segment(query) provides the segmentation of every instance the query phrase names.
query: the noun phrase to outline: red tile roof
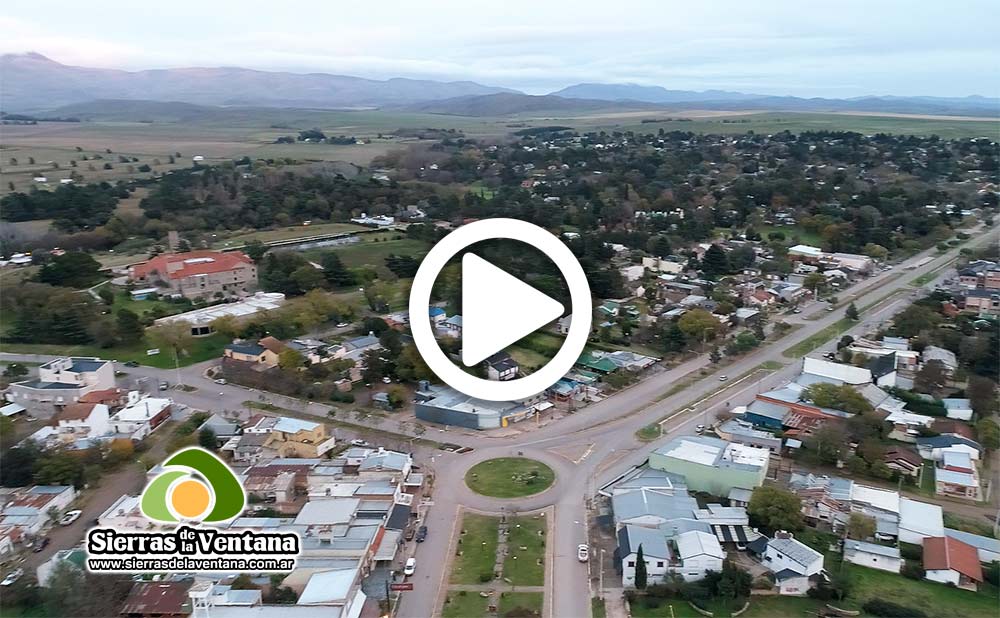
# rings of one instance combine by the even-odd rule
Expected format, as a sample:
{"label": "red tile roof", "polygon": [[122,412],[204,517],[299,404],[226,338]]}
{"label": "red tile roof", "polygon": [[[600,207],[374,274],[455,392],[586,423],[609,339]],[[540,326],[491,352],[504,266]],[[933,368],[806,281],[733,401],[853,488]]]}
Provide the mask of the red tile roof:
{"label": "red tile roof", "polygon": [[187,615],[191,613],[191,608],[188,596],[188,590],[191,586],[191,581],[179,582],[140,582],[135,584],[129,594],[120,613],[128,615],[151,616],[172,616]]}
{"label": "red tile roof", "polygon": [[76,403],[67,405],[62,411],[53,417],[51,424],[58,427],[59,421],[78,421],[87,419],[93,409],[98,404],[94,403]]}
{"label": "red tile roof", "polygon": [[923,540],[923,561],[925,570],[953,570],[977,582],[983,581],[982,571],[976,548],[959,540],[947,537],[928,537]]}
{"label": "red tile roof", "polygon": [[85,394],[78,399],[78,403],[113,403],[124,399],[125,395],[125,390],[118,388],[110,388],[112,389],[97,390]]}
{"label": "red tile roof", "polygon": [[[158,272],[160,277],[175,279],[182,279],[188,277],[229,271],[244,265],[253,265],[253,261],[245,254],[239,251],[227,252],[220,252],[204,250],[184,253],[160,255],[146,262],[133,266],[133,277],[138,278],[146,278],[154,271]],[[179,268],[171,272],[168,265],[179,264]]]}

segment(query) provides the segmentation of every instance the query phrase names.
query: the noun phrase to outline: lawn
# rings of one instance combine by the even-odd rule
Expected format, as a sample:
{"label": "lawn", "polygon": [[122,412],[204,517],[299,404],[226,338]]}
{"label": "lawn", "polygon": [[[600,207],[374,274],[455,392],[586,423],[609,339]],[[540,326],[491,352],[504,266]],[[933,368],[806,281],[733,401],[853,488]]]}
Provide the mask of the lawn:
{"label": "lawn", "polygon": [[540,616],[543,608],[543,594],[539,592],[503,592],[501,595],[498,610],[499,615],[504,616],[516,609],[527,610],[533,613],[522,612],[518,612],[517,616],[525,618],[528,616]]}
{"label": "lawn", "polygon": [[512,520],[508,537],[508,553],[503,566],[503,576],[515,585],[523,585],[538,586],[544,585],[544,568],[545,544],[547,525],[546,517],[536,515],[531,517],[524,517]]}
{"label": "lawn", "polygon": [[407,238],[397,233],[360,235],[360,242],[348,245],[308,250],[302,253],[306,258],[315,261],[319,261],[321,255],[330,251],[335,251],[347,268],[356,268],[367,265],[372,266],[383,266],[385,258],[392,254],[421,257],[427,253],[429,247],[423,241]]}
{"label": "lawn", "polygon": [[488,614],[487,613],[489,599],[480,596],[478,592],[464,591],[450,591],[443,606],[442,615],[443,618],[479,618]]}
{"label": "lawn", "polygon": [[686,601],[678,599],[668,599],[640,598],[631,604],[631,617],[636,618],[703,618]]}
{"label": "lawn", "polygon": [[[871,598],[887,599],[906,606],[921,609],[928,615],[937,618],[964,618],[997,615],[997,588],[985,583],[977,593],[923,580],[914,580],[890,573],[846,563],[843,567],[853,583],[853,588],[845,604],[845,609],[857,609]],[[835,570],[839,565],[830,566]]]}
{"label": "lawn", "polygon": [[799,342],[783,351],[782,355],[788,358],[800,358],[824,344],[841,333],[845,332],[858,323],[845,317],[826,327],[817,333]]}
{"label": "lawn", "polygon": [[479,463],[468,470],[465,477],[466,483],[472,490],[483,495],[500,498],[516,498],[536,494],[548,488],[553,483],[555,476],[553,470],[543,463],[532,459],[511,457],[491,459]]}
{"label": "lawn", "polygon": [[213,248],[221,248],[242,245],[254,239],[264,243],[323,235],[353,232],[369,229],[363,226],[347,223],[322,223],[307,226],[299,225],[270,230],[262,230],[238,234],[213,243]]}
{"label": "lawn", "polygon": [[775,596],[753,596],[751,600],[750,607],[742,614],[740,618],[797,618],[817,615],[818,610],[823,606],[824,602],[805,597]]}
{"label": "lawn", "polygon": [[[120,362],[135,361],[141,364],[162,369],[174,368],[175,364],[173,353],[166,349],[156,355],[148,356],[145,351],[153,348],[153,344],[144,339],[137,344],[107,348],[89,345],[66,345],[3,343],[3,350],[8,353],[37,354],[59,356],[85,356],[116,360]],[[178,362],[180,366],[187,366],[222,356],[223,348],[230,341],[224,336],[217,333],[206,337],[194,338],[190,349],[179,357]]]}
{"label": "lawn", "polygon": [[802,244],[819,247],[823,242],[819,234],[807,231],[799,226],[775,226],[763,226],[755,229],[761,236],[764,241],[768,242],[768,234],[772,232],[779,232],[785,234],[785,243],[791,246],[797,244]]}
{"label": "lawn", "polygon": [[541,367],[547,364],[551,359],[551,357],[532,350],[516,346],[512,346],[506,349],[509,355],[516,361],[522,371],[530,371]]}
{"label": "lawn", "polygon": [[115,293],[114,302],[111,308],[116,315],[119,309],[127,309],[142,317],[146,314],[154,311],[158,312],[156,317],[161,317],[175,314],[191,310],[192,306],[187,303],[178,303],[160,299],[154,300],[132,300],[128,293]]}
{"label": "lawn", "polygon": [[933,462],[928,461],[923,464],[922,476],[921,476],[919,490],[923,493],[931,496],[936,495],[935,468]]}
{"label": "lawn", "polygon": [[650,424],[636,431],[635,434],[638,439],[642,441],[652,441],[658,439],[661,435],[660,425],[656,424]]}
{"label": "lawn", "polygon": [[607,613],[605,603],[603,599],[597,598],[592,598],[591,601],[592,614],[592,618],[606,618]]}
{"label": "lawn", "polygon": [[461,535],[457,547],[450,580],[452,584],[477,584],[484,583],[480,576],[489,575],[491,580],[494,570],[498,541],[498,530],[499,518],[467,513],[463,515]]}

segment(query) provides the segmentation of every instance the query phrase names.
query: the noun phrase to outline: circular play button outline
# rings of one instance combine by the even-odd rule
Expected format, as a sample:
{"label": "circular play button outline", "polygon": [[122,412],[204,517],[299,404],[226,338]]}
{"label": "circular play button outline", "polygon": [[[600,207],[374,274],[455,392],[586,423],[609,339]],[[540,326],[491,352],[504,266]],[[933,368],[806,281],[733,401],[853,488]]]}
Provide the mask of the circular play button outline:
{"label": "circular play button outline", "polygon": [[[555,236],[541,227],[524,221],[507,218],[496,218],[477,221],[460,227],[435,244],[422,262],[415,276],[410,293],[409,309],[411,329],[415,345],[430,369],[448,385],[469,396],[490,401],[501,401],[527,399],[547,389],[571,369],[583,351],[590,333],[592,308],[589,284],[583,269],[570,250]],[[439,273],[452,257],[470,245],[489,239],[508,239],[527,243],[545,254],[557,266],[564,278],[570,293],[572,321],[565,342],[552,360],[528,376],[508,381],[494,381],[478,378],[467,373],[452,362],[439,347],[433,333],[429,317],[431,291]]]}

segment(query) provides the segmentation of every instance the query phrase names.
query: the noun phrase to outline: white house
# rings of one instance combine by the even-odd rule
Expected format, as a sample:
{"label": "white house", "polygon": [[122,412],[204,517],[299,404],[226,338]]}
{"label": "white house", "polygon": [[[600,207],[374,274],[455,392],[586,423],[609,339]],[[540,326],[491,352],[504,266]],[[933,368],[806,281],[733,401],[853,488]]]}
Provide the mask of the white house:
{"label": "white house", "polygon": [[2,507],[0,514],[0,526],[18,526],[27,533],[36,534],[52,519],[51,513],[61,514],[72,502],[76,496],[76,490],[71,486],[34,486],[28,489],[17,491]]}
{"label": "white house", "polygon": [[823,555],[795,539],[791,533],[780,531],[775,534],[775,538],[768,541],[762,560],[764,565],[775,574],[777,580],[780,594],[801,596],[806,594],[809,588],[808,578],[820,572],[823,568],[824,560]]}
{"label": "white house", "polygon": [[87,403],[74,403],[67,406],[54,417],[56,424],[55,428],[61,441],[70,442],[80,439],[91,439],[106,435],[110,430],[109,419],[110,415],[108,406],[102,403],[91,404]]}
{"label": "white house", "polygon": [[940,505],[925,503],[902,497],[899,501],[898,536],[900,542],[915,544],[922,544],[927,537],[939,537],[944,535],[943,510]]}
{"label": "white house", "polygon": [[854,540],[846,540],[844,546],[843,559],[857,565],[899,574],[903,562],[898,548]]}
{"label": "white house", "polygon": [[137,441],[142,440],[170,418],[172,401],[169,399],[148,397],[140,398],[138,391],[131,391],[128,396],[128,405],[111,417],[110,422],[113,432],[130,438]]}
{"label": "white house", "polygon": [[708,571],[721,572],[725,557],[725,553],[715,536],[699,530],[692,530],[681,534],[676,537],[675,542],[680,563],[679,568],[673,568],[674,572],[680,574],[687,582],[702,579]]}
{"label": "white house", "polygon": [[141,530],[153,527],[152,522],[142,514],[140,508],[140,496],[126,495],[122,496],[116,501],[98,517],[98,525],[102,527],[111,527],[121,529],[134,529]]}
{"label": "white house", "polygon": [[626,588],[634,588],[637,553],[641,545],[647,572],[647,582],[660,582],[670,570],[671,553],[666,541],[665,535],[657,529],[646,528],[638,526],[625,525],[618,532],[618,543],[622,574],[622,585]]}
{"label": "white house", "polygon": [[946,398],[941,400],[946,410],[947,418],[966,421],[971,420],[973,413],[970,399],[960,398]]}

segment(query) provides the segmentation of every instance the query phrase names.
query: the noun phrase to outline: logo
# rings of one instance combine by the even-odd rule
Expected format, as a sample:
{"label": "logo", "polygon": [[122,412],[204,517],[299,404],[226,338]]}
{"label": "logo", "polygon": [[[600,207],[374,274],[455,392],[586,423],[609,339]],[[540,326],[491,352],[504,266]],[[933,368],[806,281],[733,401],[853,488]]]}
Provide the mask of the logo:
{"label": "logo", "polygon": [[114,573],[286,572],[294,569],[301,546],[299,535],[295,532],[260,530],[252,516],[235,528],[232,522],[246,509],[246,494],[239,480],[228,466],[214,454],[202,448],[190,447],[174,453],[163,464],[164,471],[147,484],[139,499],[139,509],[150,525],[137,527],[133,522],[108,521],[108,525],[91,528],[86,537],[87,567],[91,572]]}
{"label": "logo", "polygon": [[223,522],[233,519],[245,509],[246,497],[243,487],[229,467],[213,453],[198,447],[190,447],[175,453],[162,464],[166,470],[149,482],[142,494],[140,508],[144,516],[153,521],[171,523],[182,521]]}

